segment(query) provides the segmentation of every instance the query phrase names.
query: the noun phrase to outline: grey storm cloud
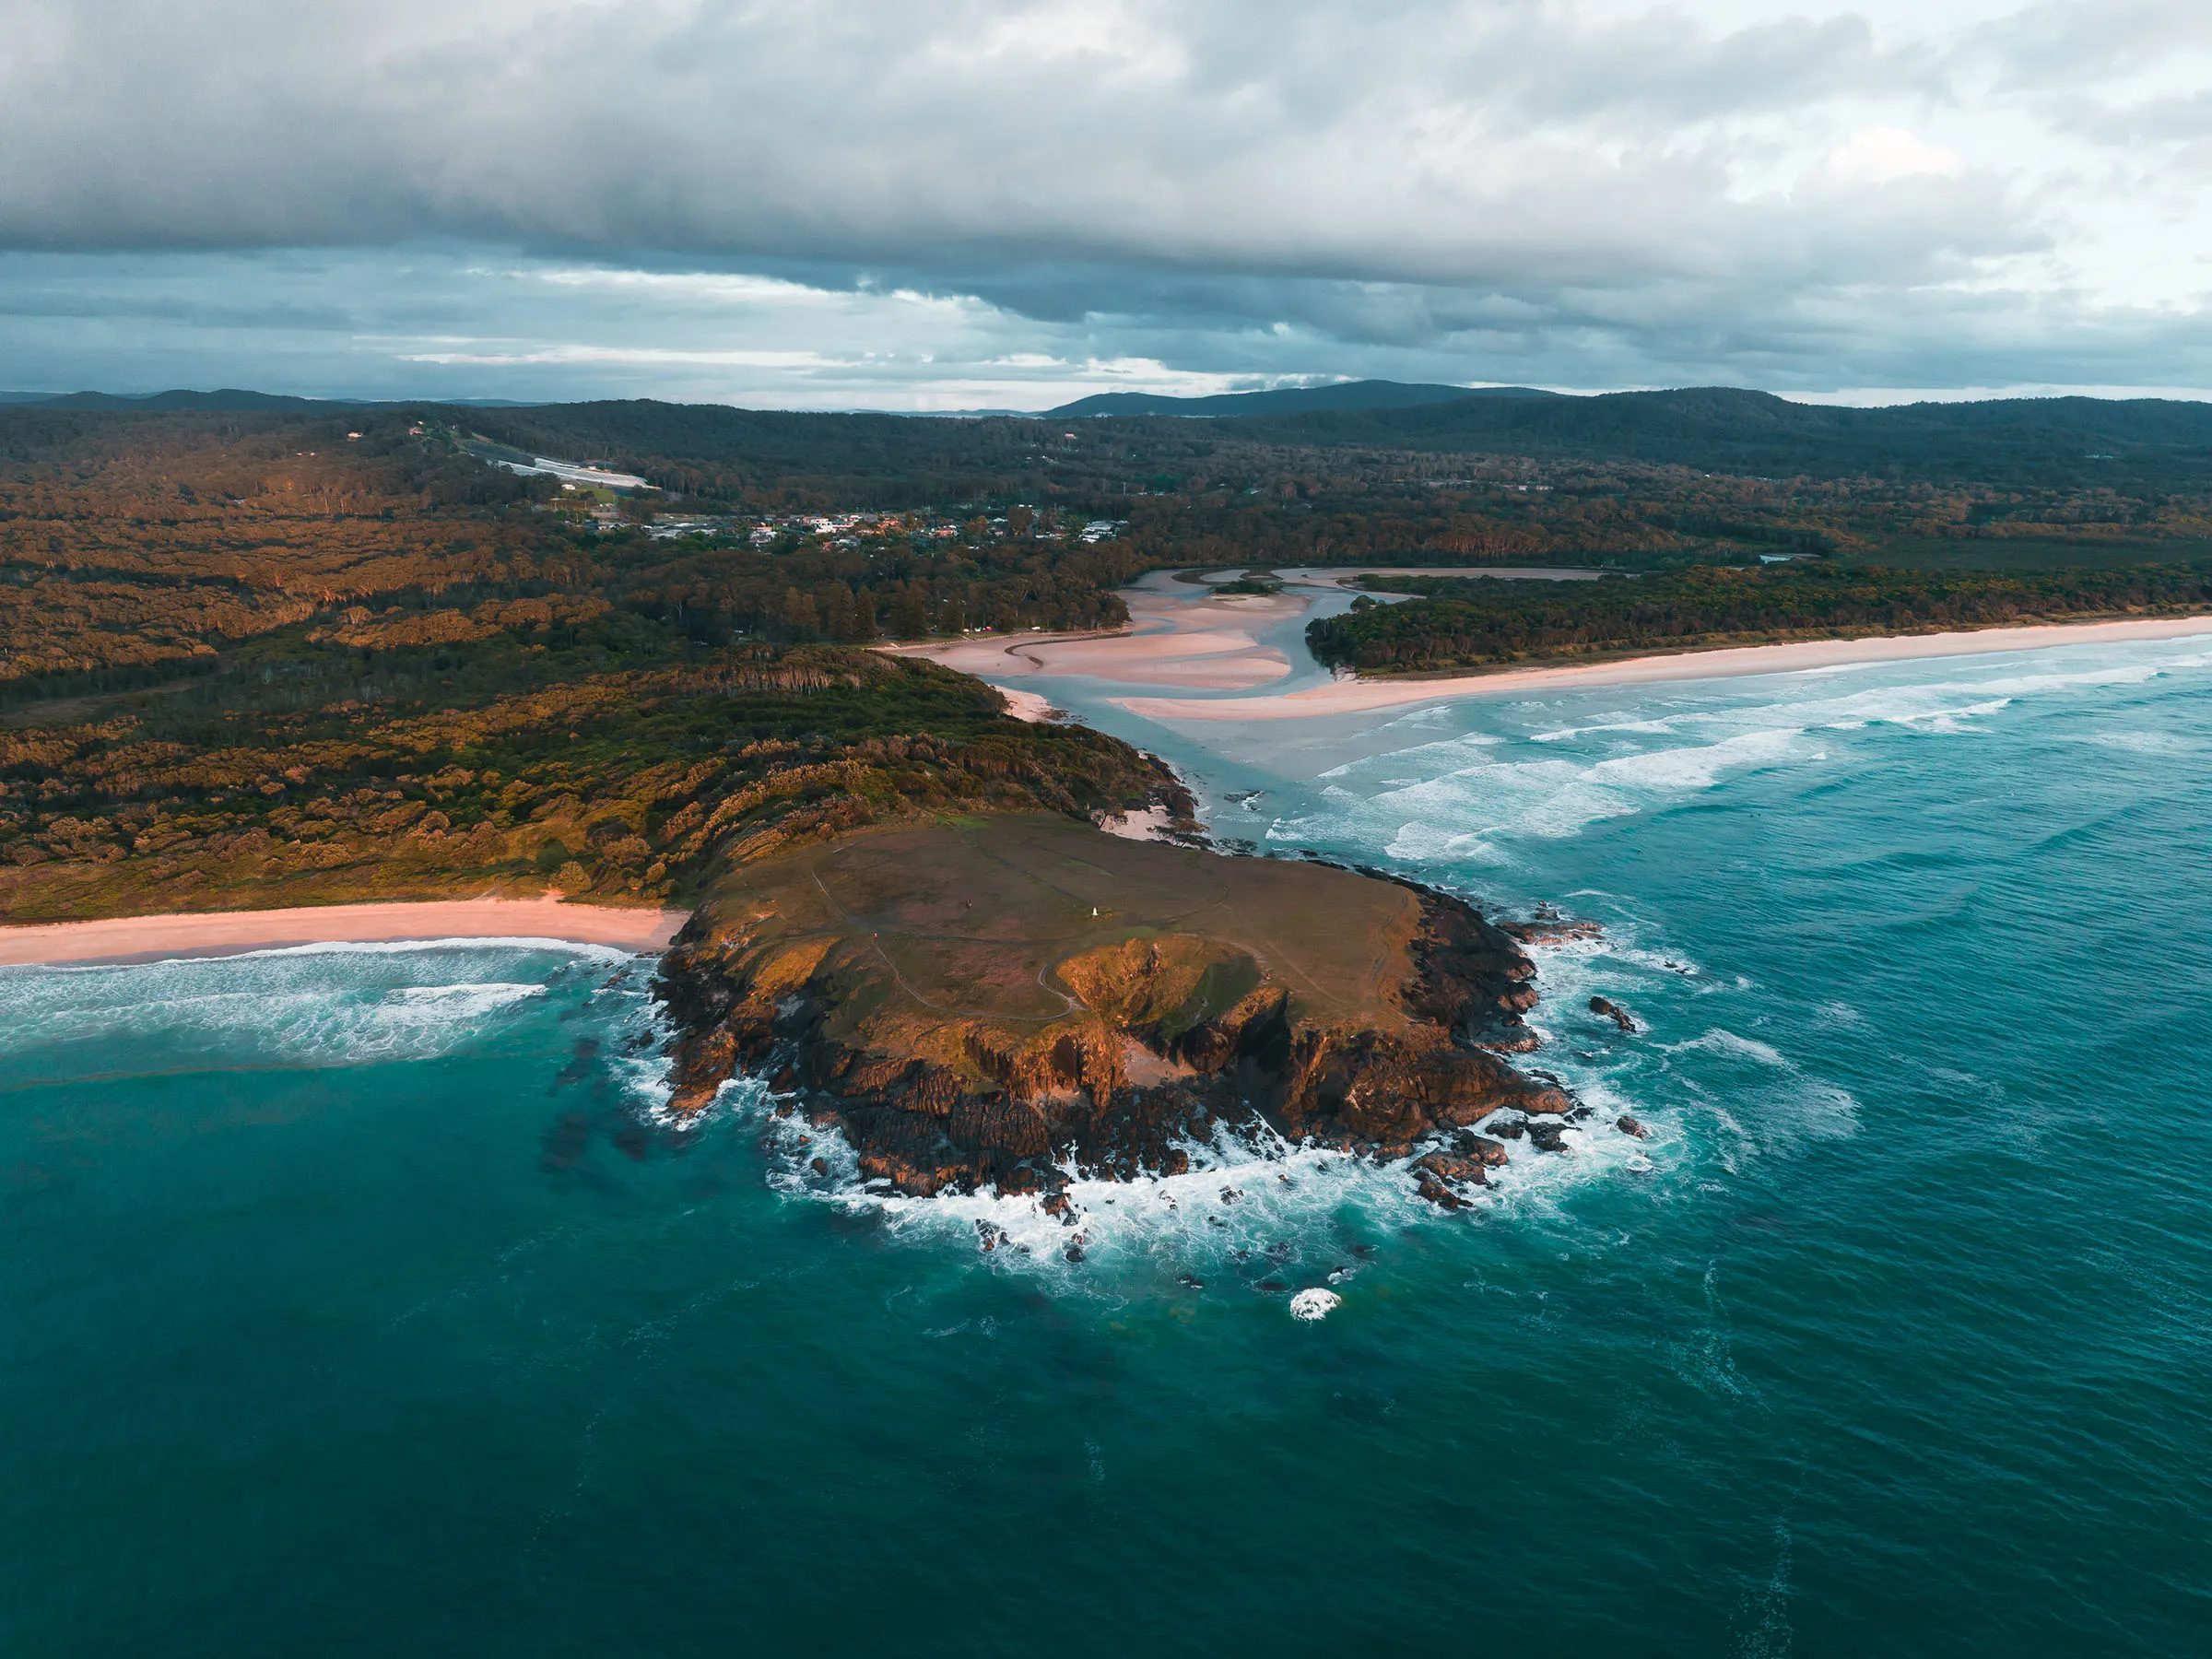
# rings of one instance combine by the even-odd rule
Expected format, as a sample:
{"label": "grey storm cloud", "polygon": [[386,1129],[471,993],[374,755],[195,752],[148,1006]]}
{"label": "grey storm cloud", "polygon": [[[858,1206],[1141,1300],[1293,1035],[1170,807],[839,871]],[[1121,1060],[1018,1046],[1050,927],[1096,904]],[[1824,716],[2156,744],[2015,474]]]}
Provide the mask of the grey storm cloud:
{"label": "grey storm cloud", "polygon": [[[889,361],[893,345],[848,337],[854,312],[805,300],[795,289],[968,297],[995,311],[990,359],[1145,360],[1241,376],[1418,369],[1460,380],[1525,369],[1555,383],[1709,374],[1786,386],[1946,383],[1923,372],[1994,371],[2001,383],[2095,366],[2099,381],[2205,371],[2200,95],[2212,24],[2180,0],[2006,6],[1966,0],[1802,6],[1739,0],[9,0],[0,12],[0,314],[76,316],[114,261],[213,260],[233,274],[232,312],[343,312],[347,339],[435,335],[453,363],[653,361],[655,349],[727,362],[767,347],[700,344],[740,312],[777,310],[798,355]],[[560,268],[781,276],[792,287],[754,289],[559,281]],[[261,254],[325,249],[364,293],[315,296]],[[524,335],[497,319],[519,290],[460,278],[501,258],[538,273]],[[434,267],[435,288],[401,306],[365,290]],[[120,307],[190,304],[135,276],[112,288]],[[437,307],[447,318],[390,329],[390,312]]]}

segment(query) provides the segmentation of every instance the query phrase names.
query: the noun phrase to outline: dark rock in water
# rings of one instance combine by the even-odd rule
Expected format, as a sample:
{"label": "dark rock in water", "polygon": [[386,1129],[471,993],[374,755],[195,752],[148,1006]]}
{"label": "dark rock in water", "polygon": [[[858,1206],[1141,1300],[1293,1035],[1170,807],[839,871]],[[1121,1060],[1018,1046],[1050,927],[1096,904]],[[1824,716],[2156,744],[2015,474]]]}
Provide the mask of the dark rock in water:
{"label": "dark rock in water", "polygon": [[1278,1279],[1270,1278],[1258,1283],[1254,1288],[1266,1293],[1280,1293],[1287,1288],[1285,1282]]}
{"label": "dark rock in water", "polygon": [[1539,912],[1537,918],[1530,922],[1502,924],[1500,930],[1523,944],[1547,946],[1603,937],[1603,926],[1593,921],[1569,919]]}
{"label": "dark rock in water", "polygon": [[1649,1130],[1632,1116],[1624,1114],[1617,1120],[1617,1128],[1623,1133],[1639,1139],[1648,1138]]}
{"label": "dark rock in water", "polygon": [[1491,1134],[1509,1140],[1521,1138],[1526,1132],[1529,1126],[1525,1120],[1515,1119],[1499,1123],[1485,1124],[1485,1126]]}
{"label": "dark rock in water", "polygon": [[1538,1150],[1548,1153],[1563,1153],[1569,1150],[1564,1141],[1565,1125],[1554,1124],[1532,1123],[1528,1126],[1528,1135],[1531,1141]]}
{"label": "dark rock in water", "polygon": [[1417,1190],[1422,1198],[1444,1209],[1454,1209],[1465,1207],[1466,1203],[1433,1174],[1425,1172],[1420,1176]]}
{"label": "dark rock in water", "polygon": [[817,1176],[826,1176],[829,1171],[829,1166],[823,1158],[818,1157],[810,1160],[809,1167]]}
{"label": "dark rock in water", "polygon": [[1085,1260],[1084,1239],[1079,1235],[1067,1242],[1065,1252],[1065,1259],[1072,1263],[1080,1263]]}
{"label": "dark rock in water", "polygon": [[1044,1214],[1052,1216],[1065,1216],[1070,1213],[1072,1206],[1063,1192],[1054,1191],[1042,1199],[1041,1206]]}
{"label": "dark rock in water", "polygon": [[1007,1241],[1008,1236],[1004,1230],[987,1220],[978,1218],[975,1223],[982,1250],[986,1253],[993,1252],[999,1244]]}
{"label": "dark rock in water", "polygon": [[1178,1283],[1187,1288],[1197,1290],[1203,1290],[1205,1287],[1204,1281],[1189,1275],[1178,1276]]}
{"label": "dark rock in water", "polygon": [[1432,1176],[1454,1184],[1481,1186],[1488,1183],[1486,1166],[1480,1159],[1444,1152],[1432,1152],[1416,1161],[1411,1167],[1420,1177]]}
{"label": "dark rock in water", "polygon": [[1461,1156],[1490,1167],[1500,1167],[1508,1161],[1507,1148],[1500,1142],[1468,1131],[1463,1131],[1453,1138],[1452,1148]]}
{"label": "dark rock in water", "polygon": [[1636,1034],[1640,1029],[1632,1017],[1616,1004],[1605,997],[1594,995],[1588,1005],[1592,1012],[1612,1019],[1625,1033]]}

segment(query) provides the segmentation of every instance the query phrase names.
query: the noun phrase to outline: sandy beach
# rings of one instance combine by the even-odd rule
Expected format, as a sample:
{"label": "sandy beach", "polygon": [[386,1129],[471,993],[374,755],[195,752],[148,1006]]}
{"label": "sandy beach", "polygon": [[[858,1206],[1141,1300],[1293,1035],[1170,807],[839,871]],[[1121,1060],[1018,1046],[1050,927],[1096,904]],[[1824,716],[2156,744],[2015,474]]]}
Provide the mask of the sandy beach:
{"label": "sandy beach", "polygon": [[1285,678],[1293,666],[1281,651],[1258,643],[1259,631],[1303,614],[1309,601],[1295,594],[1222,596],[1190,588],[1188,594],[1139,588],[1124,591],[1132,619],[1129,629],[1107,632],[999,634],[938,644],[878,647],[890,654],[924,656],[958,670],[997,681],[1010,677],[1079,676],[1132,685],[1224,690],[1250,689]]}
{"label": "sandy beach", "polygon": [[1050,722],[1057,712],[1047,698],[1037,692],[1018,688],[999,687],[997,690],[1009,713],[1016,719],[1031,724],[1042,724]]}
{"label": "sandy beach", "polygon": [[0,965],[147,959],[189,955],[203,956],[300,945],[475,938],[534,938],[612,946],[641,953],[665,948],[688,916],[682,911],[571,904],[550,899],[486,900],[378,903],[124,918],[74,923],[0,926]]}
{"label": "sandy beach", "polygon": [[[1441,568],[1372,565],[1337,568],[1283,567],[1274,573],[1288,589],[1274,595],[1214,594],[1202,585],[1152,577],[1122,592],[1132,621],[1123,629],[987,636],[939,643],[877,647],[888,654],[923,656],[997,683],[1011,677],[1076,676],[1114,684],[1194,690],[1250,690],[1282,680],[1297,666],[1280,648],[1261,642],[1261,635],[1312,610],[1313,594],[1297,588],[1338,593],[1360,574],[1479,575],[1512,580],[1583,581],[1599,577],[1597,570],[1475,566]],[[1018,719],[1041,719],[1047,703],[1037,694],[1006,692]]]}
{"label": "sandy beach", "polygon": [[1809,670],[1866,664],[2019,651],[2058,645],[2169,639],[2212,633],[2212,616],[1989,629],[1943,633],[1800,642],[1704,651],[1432,678],[1348,678],[1281,696],[1207,700],[1157,698],[1114,699],[1118,706],[1150,719],[1189,721],[1281,720],[1356,713],[1453,698],[1544,688],[1680,681]]}

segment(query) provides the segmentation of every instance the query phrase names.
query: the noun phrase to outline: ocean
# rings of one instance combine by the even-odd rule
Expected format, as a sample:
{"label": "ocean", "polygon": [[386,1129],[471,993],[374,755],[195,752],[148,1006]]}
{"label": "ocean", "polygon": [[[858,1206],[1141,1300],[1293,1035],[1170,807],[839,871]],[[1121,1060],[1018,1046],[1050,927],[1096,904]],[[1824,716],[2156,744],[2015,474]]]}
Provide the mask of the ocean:
{"label": "ocean", "polygon": [[[1221,834],[1405,872],[1520,915],[1547,900],[1606,934],[1542,954],[1542,1065],[1601,1110],[1559,1155],[1518,1143],[1498,1188],[1465,1213],[1433,1211],[1399,1178],[1303,1153],[1268,1163],[1230,1149],[1175,1182],[1089,1192],[1088,1259],[976,1251],[979,1214],[1041,1244],[1057,1231],[1014,1206],[875,1199],[794,1180],[794,1128],[743,1086],[692,1128],[665,1120],[647,964],[538,943],[334,948],[123,967],[0,971],[0,1644],[9,1654],[836,1653],[2173,1654],[2205,1649],[2212,1608],[2212,638],[1441,704],[1350,722],[1163,729],[1119,713],[1096,687],[1055,682],[1053,698],[1159,751],[1193,779]],[[1293,1317],[1290,1295],[1324,1286],[1341,1300],[1319,1320]],[[1587,1011],[1594,994],[1630,1010],[1633,1037]]]}

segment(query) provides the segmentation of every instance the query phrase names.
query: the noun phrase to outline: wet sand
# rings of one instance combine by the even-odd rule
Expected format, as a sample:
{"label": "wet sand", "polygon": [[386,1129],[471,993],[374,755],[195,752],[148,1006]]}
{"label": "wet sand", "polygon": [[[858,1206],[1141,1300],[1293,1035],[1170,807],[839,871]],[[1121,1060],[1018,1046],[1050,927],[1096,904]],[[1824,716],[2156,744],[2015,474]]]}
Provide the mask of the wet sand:
{"label": "wet sand", "polygon": [[[1595,580],[1597,570],[1477,566],[1441,568],[1371,565],[1335,568],[1281,567],[1274,572],[1290,590],[1273,595],[1226,595],[1156,574],[1121,592],[1132,617],[1129,628],[1111,630],[982,636],[948,642],[877,647],[889,654],[923,656],[996,683],[1011,677],[1068,676],[1134,687],[1162,687],[1186,690],[1249,690],[1278,682],[1311,662],[1295,663],[1279,647],[1260,642],[1265,633],[1310,612],[1314,596],[1294,591],[1301,586],[1335,597],[1360,574],[1478,575],[1524,580]],[[1017,717],[1033,719],[1029,704],[1016,700]]]}
{"label": "wet sand", "polygon": [[1347,714],[1453,698],[1528,690],[1701,679],[1808,670],[1877,663],[2020,651],[2053,646],[2176,638],[2212,632],[2212,617],[2042,625],[1695,651],[1602,662],[1500,670],[1450,677],[1347,678],[1281,696],[1226,699],[1116,698],[1115,704],[1137,715],[1158,720],[1208,721],[1278,720]]}
{"label": "wet sand", "polygon": [[532,938],[612,946],[642,953],[665,948],[689,915],[683,911],[572,904],[552,900],[486,900],[377,903],[108,919],[88,922],[0,926],[0,965],[126,960],[229,954],[247,950],[303,945],[486,938]]}
{"label": "wet sand", "polygon": [[997,682],[1009,677],[1077,676],[1133,686],[1160,686],[1185,689],[1245,690],[1288,677],[1293,666],[1282,651],[1258,643],[1261,631],[1305,613],[1310,602],[1295,594],[1222,596],[1194,588],[1184,594],[1141,588],[1124,591],[1133,618],[1129,629],[1111,631],[994,635],[935,644],[878,647],[890,654],[922,656]]}

